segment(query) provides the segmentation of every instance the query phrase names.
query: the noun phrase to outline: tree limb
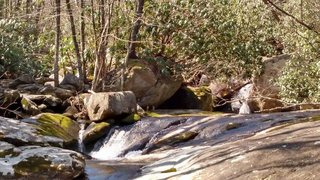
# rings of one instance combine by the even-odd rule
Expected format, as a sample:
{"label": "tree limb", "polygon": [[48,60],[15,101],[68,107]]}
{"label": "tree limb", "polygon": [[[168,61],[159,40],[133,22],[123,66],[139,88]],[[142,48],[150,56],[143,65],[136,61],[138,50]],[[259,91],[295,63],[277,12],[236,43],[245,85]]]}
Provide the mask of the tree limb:
{"label": "tree limb", "polygon": [[296,17],[291,14],[290,14],[278,6],[270,0],[262,0],[266,3],[269,4],[276,9],[282,13],[288,16],[298,23],[303,26],[309,30],[310,30],[314,32],[319,35],[320,35],[320,32],[319,32],[316,30],[311,26],[307,24],[301,20],[300,20]]}

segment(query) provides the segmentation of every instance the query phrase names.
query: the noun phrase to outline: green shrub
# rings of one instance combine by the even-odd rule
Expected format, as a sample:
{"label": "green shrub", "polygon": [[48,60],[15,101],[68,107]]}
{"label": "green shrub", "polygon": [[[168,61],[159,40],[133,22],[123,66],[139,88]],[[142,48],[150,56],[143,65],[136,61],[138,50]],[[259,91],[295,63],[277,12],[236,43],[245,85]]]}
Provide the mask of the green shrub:
{"label": "green shrub", "polygon": [[16,74],[27,73],[34,74],[38,73],[41,68],[41,63],[35,60],[35,55],[37,51],[37,45],[35,41],[35,37],[36,29],[32,24],[18,21],[11,19],[2,19],[0,22],[0,75],[6,72],[10,74]]}

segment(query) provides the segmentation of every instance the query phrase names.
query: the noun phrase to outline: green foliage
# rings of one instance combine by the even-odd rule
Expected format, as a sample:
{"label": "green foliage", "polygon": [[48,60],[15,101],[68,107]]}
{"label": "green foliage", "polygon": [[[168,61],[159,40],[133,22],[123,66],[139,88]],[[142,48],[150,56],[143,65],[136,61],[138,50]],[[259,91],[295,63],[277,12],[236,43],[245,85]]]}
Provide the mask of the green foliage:
{"label": "green foliage", "polygon": [[320,19],[316,14],[319,14],[319,5],[315,2],[307,0],[304,3],[302,8],[306,11],[301,11],[300,3],[294,2],[286,3],[283,8],[291,14],[298,18],[302,17],[304,22],[313,26],[313,31],[309,30],[305,27],[295,22],[293,19],[286,16],[282,17],[282,22],[278,32],[282,39],[288,53],[292,54],[292,59],[287,64],[282,76],[278,78],[277,82],[281,91],[281,96],[285,101],[293,103],[306,102],[320,102],[320,84],[319,80],[320,76],[320,63],[319,59],[320,55],[320,35],[314,32],[315,31],[320,32],[320,23],[317,23]]}
{"label": "green foliage", "polygon": [[223,0],[205,1],[196,0],[192,1],[149,1],[145,10],[146,22],[140,33],[141,39],[146,39],[149,43],[144,43],[141,47],[141,56],[161,55],[179,60],[190,60],[186,63],[192,63],[203,64],[205,69],[217,76],[230,76],[234,75],[246,77],[258,72],[260,67],[260,61],[259,56],[271,54],[273,50],[271,46],[266,40],[273,37],[273,23],[268,15],[264,13],[264,5],[254,1],[241,2],[236,0],[228,1]]}
{"label": "green foliage", "polygon": [[299,40],[301,48],[296,48],[296,52],[293,53],[293,57],[287,64],[281,77],[280,76],[277,83],[280,87],[281,93],[280,91],[281,96],[285,101],[294,103],[305,102],[320,102],[320,72],[319,51],[318,53],[319,44],[311,43],[313,44],[303,44],[303,41]]}
{"label": "green foliage", "polygon": [[22,22],[15,20],[6,19],[2,19],[0,22],[0,75],[6,72],[10,74],[16,74],[27,73],[34,74],[38,73],[41,68],[41,64],[35,60],[35,54],[37,49],[37,45],[35,39],[36,28],[29,23]]}

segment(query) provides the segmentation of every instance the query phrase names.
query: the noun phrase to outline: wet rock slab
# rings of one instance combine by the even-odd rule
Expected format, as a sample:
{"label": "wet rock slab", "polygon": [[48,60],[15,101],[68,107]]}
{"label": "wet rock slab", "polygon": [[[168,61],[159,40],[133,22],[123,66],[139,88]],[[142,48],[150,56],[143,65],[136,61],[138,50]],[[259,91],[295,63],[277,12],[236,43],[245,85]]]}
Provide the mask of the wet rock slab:
{"label": "wet rock slab", "polygon": [[14,147],[14,146],[4,142],[0,142],[1,147],[0,154],[0,179],[16,179],[31,178],[54,179],[71,179],[80,176],[84,171],[85,165],[85,161],[82,155],[76,152],[55,147],[26,146],[18,147]]}
{"label": "wet rock slab", "polygon": [[[237,138],[223,142],[208,138],[205,142],[197,143],[181,146],[166,152],[162,152],[162,158],[151,164],[144,166],[141,173],[137,177],[137,179],[181,179],[186,178],[191,179],[195,178],[200,179],[241,179],[245,180],[250,179],[317,179],[320,174],[320,135],[320,117],[308,118],[310,116],[319,115],[319,111],[311,111],[309,112],[277,113],[273,114],[242,116],[237,116],[238,119],[245,118],[247,124],[251,117],[261,123],[267,123],[272,122],[273,126],[254,131],[254,135]],[[233,129],[229,131],[233,135],[232,131],[238,134],[242,132],[237,129]],[[249,127],[245,124],[238,128],[248,128]],[[223,139],[226,137],[220,136],[210,136]],[[252,128],[255,126],[248,126]]]}

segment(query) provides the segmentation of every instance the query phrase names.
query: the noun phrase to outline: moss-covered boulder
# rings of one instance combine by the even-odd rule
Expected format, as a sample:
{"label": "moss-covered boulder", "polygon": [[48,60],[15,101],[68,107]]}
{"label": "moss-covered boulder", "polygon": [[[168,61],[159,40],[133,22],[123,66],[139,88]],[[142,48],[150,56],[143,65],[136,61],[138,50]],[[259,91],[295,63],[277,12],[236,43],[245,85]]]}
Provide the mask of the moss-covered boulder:
{"label": "moss-covered boulder", "polygon": [[207,86],[194,87],[188,86],[183,86],[168,100],[161,105],[160,108],[171,109],[200,109],[206,111],[212,111],[214,103],[214,100],[210,90]]}
{"label": "moss-covered boulder", "polygon": [[80,129],[79,124],[68,117],[59,114],[47,113],[42,113],[37,116],[27,119],[25,119],[22,121],[36,125],[39,134],[43,135],[56,137],[61,138],[64,142],[65,145],[70,145],[76,143],[78,138],[78,133]]}
{"label": "moss-covered boulder", "polygon": [[84,173],[85,164],[85,160],[83,156],[76,152],[55,147],[26,146],[21,146],[23,147],[14,148],[19,150],[19,154],[12,155],[8,155],[4,157],[0,157],[0,179],[28,179],[32,178],[49,179],[72,179],[77,177]]}
{"label": "moss-covered boulder", "polygon": [[98,123],[92,122],[86,129],[83,135],[83,143],[88,144],[94,142],[106,134],[107,134],[110,128],[110,124],[105,122]]}
{"label": "moss-covered boulder", "polygon": [[61,138],[40,134],[38,130],[40,128],[35,124],[40,124],[38,123],[34,124],[36,123],[31,124],[23,122],[22,121],[30,121],[37,122],[33,119],[25,119],[21,121],[19,120],[10,119],[8,118],[0,117],[0,141],[4,141],[14,145],[17,146],[31,145],[50,146],[55,146],[62,147],[64,142]]}

